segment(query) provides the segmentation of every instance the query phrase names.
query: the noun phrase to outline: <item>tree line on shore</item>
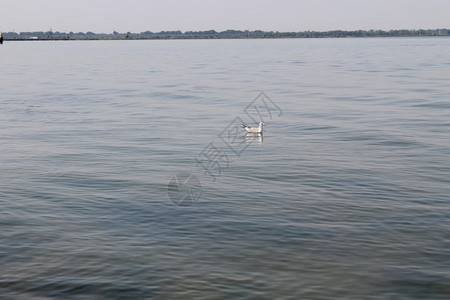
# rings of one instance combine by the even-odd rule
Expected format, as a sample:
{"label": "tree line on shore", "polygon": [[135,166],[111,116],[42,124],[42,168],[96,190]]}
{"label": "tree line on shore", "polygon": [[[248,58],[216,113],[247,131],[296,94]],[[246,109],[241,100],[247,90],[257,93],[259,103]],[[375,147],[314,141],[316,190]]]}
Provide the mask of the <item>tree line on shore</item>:
{"label": "tree line on shore", "polygon": [[332,38],[355,37],[406,37],[429,36],[450,36],[450,29],[429,29],[411,30],[403,29],[401,30],[391,30],[387,31],[381,30],[365,30],[345,31],[341,30],[325,31],[280,32],[255,30],[253,31],[229,30],[218,32],[214,30],[202,31],[188,31],[184,32],[178,31],[167,31],[155,32],[147,31],[139,33],[120,33],[115,31],[112,33],[76,32],[78,33],[70,32],[46,31],[22,32],[18,33],[14,32],[4,32],[2,37],[6,40],[120,40],[129,39],[133,40],[152,39],[235,39],[258,38]]}

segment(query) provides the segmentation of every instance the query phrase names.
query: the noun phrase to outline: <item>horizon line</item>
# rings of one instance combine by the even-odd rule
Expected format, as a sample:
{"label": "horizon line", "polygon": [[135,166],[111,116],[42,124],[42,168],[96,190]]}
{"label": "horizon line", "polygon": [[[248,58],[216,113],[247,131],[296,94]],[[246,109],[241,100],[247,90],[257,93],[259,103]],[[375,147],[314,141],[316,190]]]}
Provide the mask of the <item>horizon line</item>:
{"label": "horizon line", "polygon": [[290,31],[268,30],[254,29],[256,30],[240,29],[228,29],[220,31],[214,29],[196,30],[189,30],[183,31],[179,29],[175,30],[167,30],[155,31],[147,30],[139,32],[119,32],[115,30],[109,33],[105,32],[95,32],[90,30],[86,31],[62,31],[50,29],[46,31],[41,30],[25,31],[0,31],[2,33],[41,33],[39,32],[48,33],[50,32],[55,33],[72,33],[77,34],[82,33],[105,34],[133,34],[152,33],[156,34],[161,33],[193,33],[212,32],[216,33],[237,32],[253,32],[276,33],[300,33],[313,32],[317,33],[338,32],[371,32],[376,31],[380,32],[401,31],[422,31],[445,30],[449,30],[449,28],[442,27],[444,28],[426,28],[413,29],[403,28],[381,29],[341,29],[319,30],[310,30]]}

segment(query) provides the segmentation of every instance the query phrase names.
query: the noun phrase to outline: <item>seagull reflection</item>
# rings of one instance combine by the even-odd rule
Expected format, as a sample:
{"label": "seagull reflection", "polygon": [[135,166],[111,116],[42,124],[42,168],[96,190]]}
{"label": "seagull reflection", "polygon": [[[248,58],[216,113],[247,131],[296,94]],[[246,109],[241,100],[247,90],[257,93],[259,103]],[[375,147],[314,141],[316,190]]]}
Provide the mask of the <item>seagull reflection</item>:
{"label": "seagull reflection", "polygon": [[260,143],[260,145],[263,141],[264,140],[263,135],[262,133],[248,133],[245,135],[245,139],[246,143]]}

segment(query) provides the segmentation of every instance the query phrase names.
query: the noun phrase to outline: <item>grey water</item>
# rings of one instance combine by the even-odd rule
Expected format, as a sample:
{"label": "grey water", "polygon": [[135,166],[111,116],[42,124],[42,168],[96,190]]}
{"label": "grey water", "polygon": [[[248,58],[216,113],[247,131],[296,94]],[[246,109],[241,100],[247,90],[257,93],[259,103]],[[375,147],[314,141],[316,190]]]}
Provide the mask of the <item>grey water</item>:
{"label": "grey water", "polygon": [[[0,299],[450,299],[450,38],[428,38],[114,41],[26,42],[5,42],[0,48]],[[266,124],[263,137],[247,137],[244,132],[237,132],[237,145],[245,150],[237,154],[222,137],[236,117],[254,127],[256,122],[244,111],[262,91],[281,111],[259,111]],[[175,205],[168,195],[168,183],[180,173],[191,174],[201,182],[201,194],[191,206]]]}

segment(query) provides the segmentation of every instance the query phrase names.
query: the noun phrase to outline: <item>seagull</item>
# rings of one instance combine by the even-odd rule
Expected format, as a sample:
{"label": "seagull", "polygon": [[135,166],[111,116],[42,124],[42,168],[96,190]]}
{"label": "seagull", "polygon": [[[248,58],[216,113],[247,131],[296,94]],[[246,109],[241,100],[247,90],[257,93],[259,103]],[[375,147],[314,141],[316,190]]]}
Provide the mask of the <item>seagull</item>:
{"label": "seagull", "polygon": [[263,126],[265,126],[264,122],[260,122],[258,127],[253,127],[243,124],[243,126],[241,126],[247,130],[247,132],[252,133],[261,133],[262,135],[263,131]]}

